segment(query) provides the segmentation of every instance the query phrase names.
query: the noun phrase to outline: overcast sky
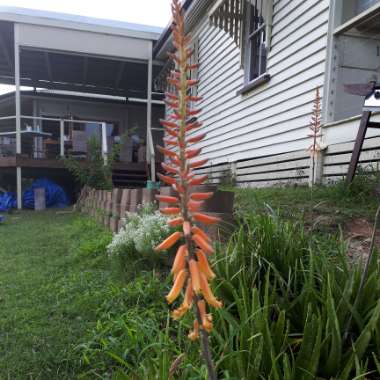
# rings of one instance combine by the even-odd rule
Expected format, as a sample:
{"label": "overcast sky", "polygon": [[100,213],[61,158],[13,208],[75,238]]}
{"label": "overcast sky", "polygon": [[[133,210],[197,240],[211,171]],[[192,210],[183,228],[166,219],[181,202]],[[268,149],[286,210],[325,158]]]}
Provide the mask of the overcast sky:
{"label": "overcast sky", "polygon": [[3,5],[45,10],[82,15],[90,17],[95,17],[118,20],[136,23],[152,25],[164,27],[168,24],[170,16],[170,0],[0,0],[0,5]]}
{"label": "overcast sky", "polygon": [[[170,19],[170,0],[0,0],[0,6],[11,6],[45,10],[94,17],[118,20],[135,23],[165,27],[168,23]],[[0,93],[8,92],[13,90],[13,86],[6,86],[0,85]]]}

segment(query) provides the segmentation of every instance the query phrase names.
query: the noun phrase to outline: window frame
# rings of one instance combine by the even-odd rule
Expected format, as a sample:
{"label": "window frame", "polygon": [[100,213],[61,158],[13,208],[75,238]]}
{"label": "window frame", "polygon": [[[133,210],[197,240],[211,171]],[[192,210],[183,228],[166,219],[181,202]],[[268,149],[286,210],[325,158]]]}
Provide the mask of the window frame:
{"label": "window frame", "polygon": [[[268,58],[268,54],[270,50],[270,44],[272,23],[273,1],[267,1],[267,8],[263,7],[262,13],[257,16],[252,16],[252,11],[255,6],[252,2],[252,0],[245,1],[246,16],[244,20],[244,30],[242,34],[243,42],[243,54],[242,61],[244,69],[244,87],[237,92],[238,96],[244,94],[256,88],[269,81],[270,77],[267,66]],[[264,70],[260,69],[262,55],[258,54],[254,64],[252,61],[254,39],[258,38],[261,40],[258,46],[260,50],[264,44],[265,54],[265,66]],[[254,19],[253,17],[262,18],[261,22]],[[252,73],[257,69],[257,75],[253,76]],[[265,0],[262,0],[261,4],[265,4]]]}

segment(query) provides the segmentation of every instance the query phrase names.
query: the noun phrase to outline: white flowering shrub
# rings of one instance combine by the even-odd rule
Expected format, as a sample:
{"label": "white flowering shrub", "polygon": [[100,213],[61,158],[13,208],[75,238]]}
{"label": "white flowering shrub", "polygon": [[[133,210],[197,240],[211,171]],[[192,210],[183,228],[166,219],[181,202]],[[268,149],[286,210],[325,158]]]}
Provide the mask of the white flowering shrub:
{"label": "white flowering shrub", "polygon": [[153,254],[157,255],[153,250],[172,230],[167,223],[168,218],[160,213],[159,211],[154,209],[151,205],[140,207],[136,214],[128,213],[123,221],[123,226],[119,233],[115,235],[112,241],[107,248],[109,255],[129,255],[135,253],[149,256]]}

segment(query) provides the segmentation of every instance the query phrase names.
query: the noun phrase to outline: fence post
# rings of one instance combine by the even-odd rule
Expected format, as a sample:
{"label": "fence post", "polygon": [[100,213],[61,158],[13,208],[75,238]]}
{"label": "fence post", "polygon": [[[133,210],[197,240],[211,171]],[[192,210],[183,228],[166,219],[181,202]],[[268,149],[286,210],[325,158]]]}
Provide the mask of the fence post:
{"label": "fence post", "polygon": [[63,157],[65,156],[64,139],[64,120],[61,119],[60,122],[60,156]]}
{"label": "fence post", "polygon": [[[322,149],[320,150],[315,152],[314,157],[314,168],[313,167],[313,158],[311,155],[310,160],[309,181],[309,186],[318,185],[322,184],[323,180],[323,168],[325,151],[326,150]],[[314,172],[313,174],[313,168]]]}
{"label": "fence post", "polygon": [[108,160],[108,151],[107,132],[107,126],[105,122],[102,122],[101,125],[102,144],[102,154],[105,166],[107,164]]}

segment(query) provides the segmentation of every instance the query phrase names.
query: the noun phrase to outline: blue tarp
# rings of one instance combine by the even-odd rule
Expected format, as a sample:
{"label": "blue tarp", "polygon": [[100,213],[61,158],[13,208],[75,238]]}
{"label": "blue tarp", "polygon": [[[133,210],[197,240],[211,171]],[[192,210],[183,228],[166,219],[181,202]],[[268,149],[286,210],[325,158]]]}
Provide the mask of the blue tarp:
{"label": "blue tarp", "polygon": [[43,178],[34,181],[30,188],[26,189],[23,195],[23,207],[25,208],[34,209],[34,189],[39,188],[45,188],[46,206],[48,208],[64,208],[69,206],[70,204],[68,197],[63,189],[53,181]]}
{"label": "blue tarp", "polygon": [[14,193],[9,192],[5,192],[7,193],[0,194],[0,211],[7,211],[12,208],[16,208],[17,204],[16,198]]}

